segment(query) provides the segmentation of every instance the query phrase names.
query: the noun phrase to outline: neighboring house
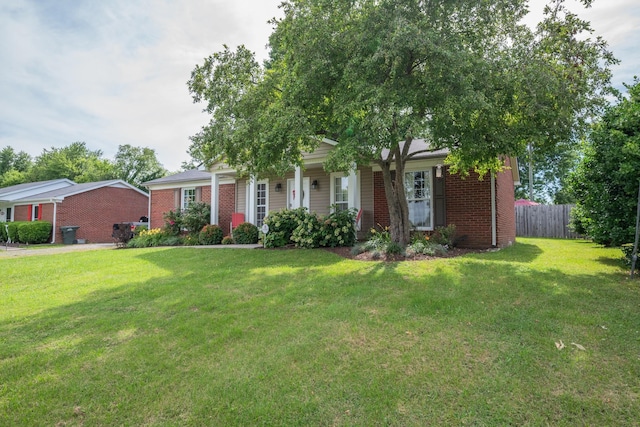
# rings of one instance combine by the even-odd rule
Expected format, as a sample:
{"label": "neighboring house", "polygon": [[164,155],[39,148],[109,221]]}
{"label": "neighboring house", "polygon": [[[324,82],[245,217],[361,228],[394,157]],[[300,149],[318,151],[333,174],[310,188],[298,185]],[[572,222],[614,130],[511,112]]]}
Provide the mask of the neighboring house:
{"label": "neighboring house", "polygon": [[[298,168],[283,176],[253,180],[242,177],[233,169],[222,163],[213,166],[210,171],[190,171],[145,183],[150,191],[150,227],[162,227],[162,213],[186,207],[191,199],[209,202],[212,207],[212,223],[220,225],[227,233],[233,213],[242,213],[248,221],[260,227],[268,212],[302,206],[321,214],[329,213],[332,205],[338,209],[354,208],[361,212],[359,225],[361,239],[373,227],[390,225],[381,169],[376,166],[361,166],[350,174],[324,172],[323,163],[335,143],[325,139],[315,151],[304,155],[304,169]],[[478,248],[509,246],[515,241],[514,185],[518,180],[516,159],[506,159],[507,171],[480,180],[473,171],[466,179],[449,173],[447,167],[443,166],[447,151],[439,151],[420,156],[406,163],[405,175],[411,220],[417,230],[431,232],[437,227],[455,224],[460,246]],[[413,141],[412,150],[426,148],[424,141]]]}
{"label": "neighboring house", "polygon": [[115,180],[78,184],[65,178],[48,181],[22,184],[0,189],[0,222],[11,221],[32,221],[43,220],[53,223],[53,234],[51,242],[62,242],[61,226],[79,226],[75,237],[93,243],[114,242],[111,236],[114,223],[137,221],[148,212],[148,194],[121,180]]}

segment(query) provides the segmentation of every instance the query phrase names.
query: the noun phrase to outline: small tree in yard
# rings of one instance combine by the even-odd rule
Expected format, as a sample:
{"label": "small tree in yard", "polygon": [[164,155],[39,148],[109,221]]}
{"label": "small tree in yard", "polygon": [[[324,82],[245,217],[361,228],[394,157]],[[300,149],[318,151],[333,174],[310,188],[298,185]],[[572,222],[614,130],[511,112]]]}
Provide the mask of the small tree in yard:
{"label": "small tree in yard", "polygon": [[[474,0],[408,1],[287,0],[282,3],[284,18],[272,21],[274,30],[270,38],[270,58],[262,68],[245,47],[213,54],[194,69],[188,84],[195,102],[205,101],[212,121],[192,138],[190,154],[207,164],[222,160],[243,172],[258,174],[275,173],[281,175],[303,162],[302,153],[313,151],[324,137],[338,142],[324,166],[329,171],[348,171],[356,164],[376,164],[381,168],[390,218],[391,240],[404,247],[409,242],[411,225],[405,191],[405,163],[426,150],[416,150],[414,140],[420,138],[430,141],[428,150],[449,149],[451,170],[466,174],[473,169],[482,174],[503,170],[500,156],[521,154],[530,141],[540,148],[571,140],[584,129],[587,119],[599,110],[609,86],[610,73],[607,67],[615,61],[602,40],[582,37],[591,31],[589,25],[567,10],[563,0],[555,0],[545,9],[545,18],[534,31],[519,23],[528,10],[526,0],[500,0],[479,2]],[[593,0],[581,0],[588,7]]]}
{"label": "small tree in yard", "polygon": [[640,182],[640,80],[636,79],[633,85],[628,85],[629,96],[610,108],[600,121],[596,123],[585,145],[585,155],[577,170],[572,177],[572,187],[578,202],[573,214],[573,221],[577,231],[589,235],[598,243],[616,246],[634,241],[638,195],[638,186]]}

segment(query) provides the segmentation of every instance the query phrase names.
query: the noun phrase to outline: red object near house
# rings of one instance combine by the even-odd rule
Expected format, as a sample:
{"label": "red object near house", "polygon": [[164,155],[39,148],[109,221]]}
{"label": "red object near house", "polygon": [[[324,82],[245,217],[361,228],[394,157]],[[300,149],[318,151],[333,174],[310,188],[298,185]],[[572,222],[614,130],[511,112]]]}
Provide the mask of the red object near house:
{"label": "red object near house", "polygon": [[519,199],[515,201],[514,206],[534,206],[539,205],[539,203],[532,201],[524,199]]}
{"label": "red object near house", "polygon": [[236,227],[240,224],[245,222],[245,214],[243,213],[237,213],[237,212],[232,214],[231,226],[230,228],[232,232]]}

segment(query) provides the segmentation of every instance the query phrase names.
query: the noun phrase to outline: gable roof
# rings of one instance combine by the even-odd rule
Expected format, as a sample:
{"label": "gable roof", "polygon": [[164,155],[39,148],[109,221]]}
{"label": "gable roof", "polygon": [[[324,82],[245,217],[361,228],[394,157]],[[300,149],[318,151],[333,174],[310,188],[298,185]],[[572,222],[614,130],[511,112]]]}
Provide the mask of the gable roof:
{"label": "gable roof", "polygon": [[59,179],[27,183],[20,184],[8,187],[0,188],[0,201],[12,201],[29,196],[52,190],[69,187],[75,185],[75,182],[65,178],[66,179]]}
{"label": "gable roof", "polygon": [[[134,190],[143,195],[148,196],[148,194],[132,185],[121,180],[111,180],[87,183],[77,184],[69,180],[58,180],[34,183],[30,183],[31,185],[22,184],[7,188],[14,188],[8,195],[0,195],[0,201],[18,202],[21,203],[48,201],[52,199],[60,201],[67,197],[86,192],[106,187],[125,188]],[[58,183],[58,181],[63,181],[59,184],[70,184],[62,187],[49,185],[37,185],[50,182]]]}
{"label": "gable roof", "polygon": [[143,183],[147,188],[151,185],[170,184],[175,183],[197,181],[211,180],[212,177],[211,172],[204,170],[199,170],[195,169],[156,179]]}

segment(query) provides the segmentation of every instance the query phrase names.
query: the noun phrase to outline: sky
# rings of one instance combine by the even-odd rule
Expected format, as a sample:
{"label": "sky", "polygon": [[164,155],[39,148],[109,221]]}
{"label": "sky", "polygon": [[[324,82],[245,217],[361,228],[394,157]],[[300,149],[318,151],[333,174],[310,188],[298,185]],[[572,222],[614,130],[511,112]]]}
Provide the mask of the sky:
{"label": "sky", "polygon": [[[267,56],[266,44],[273,27],[267,21],[281,15],[278,6],[282,0],[12,0],[0,2],[0,149],[8,146],[36,157],[45,149],[64,147],[76,141],[84,141],[90,150],[100,150],[106,158],[113,159],[120,145],[154,148],[158,159],[168,171],[178,171],[182,163],[190,160],[188,152],[190,137],[209,121],[202,104],[194,104],[186,84],[194,67],[225,44],[233,48],[244,43],[262,62]],[[613,67],[613,85],[623,91],[623,82],[631,84],[634,75],[640,75],[640,0],[596,0],[592,8],[585,10],[572,0],[566,3],[591,22],[596,34],[603,36],[621,64]],[[530,0],[530,23],[541,19],[545,0]]]}

